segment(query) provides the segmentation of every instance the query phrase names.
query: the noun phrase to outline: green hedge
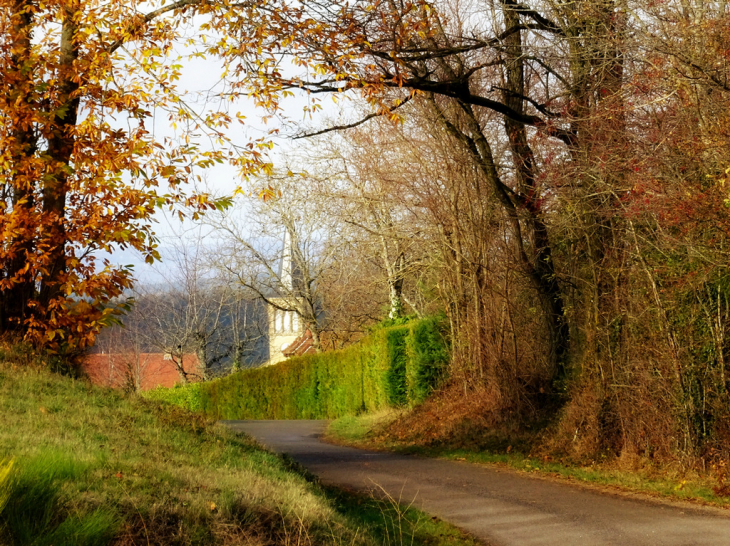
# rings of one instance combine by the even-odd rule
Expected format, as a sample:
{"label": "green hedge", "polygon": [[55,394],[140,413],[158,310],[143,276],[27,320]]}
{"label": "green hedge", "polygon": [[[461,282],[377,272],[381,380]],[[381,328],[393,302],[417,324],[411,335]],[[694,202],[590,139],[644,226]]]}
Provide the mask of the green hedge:
{"label": "green hedge", "polygon": [[409,361],[409,354],[407,340],[411,330],[406,326],[394,327],[386,330],[386,348],[389,366],[385,374],[385,379],[387,398],[390,405],[395,406],[403,406],[407,404],[409,391],[407,374]]}
{"label": "green hedge", "polygon": [[442,316],[426,318],[416,322],[411,325],[410,345],[409,372],[407,376],[409,380],[409,388],[408,399],[413,403],[420,403],[428,397],[440,381],[450,357],[450,352],[447,343],[446,322]]}
{"label": "green hedge", "polygon": [[218,419],[304,419],[335,418],[345,415],[377,410],[387,406],[401,406],[422,402],[439,383],[450,355],[443,329],[443,318],[435,317],[397,325],[380,327],[361,342],[342,350],[292,358],[272,366],[239,371],[219,380],[166,389],[161,388],[145,393],[148,398],[170,402]]}

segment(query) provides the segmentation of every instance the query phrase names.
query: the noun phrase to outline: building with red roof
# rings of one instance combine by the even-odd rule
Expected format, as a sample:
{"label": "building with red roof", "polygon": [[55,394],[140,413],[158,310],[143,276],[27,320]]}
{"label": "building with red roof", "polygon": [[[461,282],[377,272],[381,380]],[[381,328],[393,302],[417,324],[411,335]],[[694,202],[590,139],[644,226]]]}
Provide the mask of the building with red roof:
{"label": "building with red roof", "polygon": [[313,341],[313,337],[311,332],[308,328],[303,334],[298,337],[281,351],[284,357],[289,358],[295,356],[299,356],[316,353]]}
{"label": "building with red roof", "polygon": [[191,353],[173,357],[170,353],[94,353],[86,355],[81,362],[81,368],[94,385],[116,388],[130,388],[136,390],[148,390],[160,387],[171,387],[183,382],[182,374],[187,375],[188,381],[192,382],[201,380],[199,360],[196,355]]}

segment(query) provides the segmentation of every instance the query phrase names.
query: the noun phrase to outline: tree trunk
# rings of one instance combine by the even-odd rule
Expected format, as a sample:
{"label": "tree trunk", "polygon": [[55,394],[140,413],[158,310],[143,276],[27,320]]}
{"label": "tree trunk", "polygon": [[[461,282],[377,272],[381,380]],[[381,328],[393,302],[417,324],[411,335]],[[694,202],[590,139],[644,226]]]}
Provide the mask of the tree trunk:
{"label": "tree trunk", "polygon": [[36,175],[33,163],[33,159],[37,151],[37,138],[32,128],[31,113],[38,106],[33,103],[34,84],[33,73],[24,68],[30,64],[32,32],[34,23],[33,11],[26,0],[17,0],[12,7],[12,35],[13,51],[10,61],[11,66],[4,76],[13,89],[13,96],[8,98],[18,106],[16,117],[10,130],[15,144],[12,154],[12,164],[16,166],[9,190],[14,216],[20,219],[16,236],[6,245],[12,254],[4,271],[0,272],[0,279],[3,283],[0,289],[0,332],[21,332],[24,328],[24,322],[29,316],[28,302],[35,297],[35,284],[25,265],[34,260],[34,241],[37,230],[37,220],[34,216]]}
{"label": "tree trunk", "polygon": [[69,188],[70,160],[74,150],[75,138],[73,132],[78,117],[79,98],[76,94],[79,87],[77,69],[74,65],[78,55],[77,46],[75,42],[78,29],[75,20],[78,9],[73,1],[64,10],[64,19],[62,24],[60,53],[58,73],[59,105],[54,115],[51,133],[48,139],[48,155],[52,162],[53,169],[51,176],[46,177],[42,192],[44,221],[48,224],[47,237],[49,244],[46,273],[41,277],[40,302],[45,309],[60,294],[62,286],[65,282],[66,266],[66,234],[64,224],[66,212],[66,198]]}
{"label": "tree trunk", "polygon": [[207,349],[208,341],[208,335],[204,332],[197,332],[194,334],[195,344],[195,352],[198,359],[198,368],[201,378],[205,381],[210,380],[210,371],[208,363],[208,353]]}
{"label": "tree trunk", "polygon": [[[547,227],[543,219],[539,201],[539,189],[537,185],[536,164],[533,152],[528,143],[525,125],[505,116],[504,123],[508,137],[518,180],[518,194],[522,199],[522,204],[528,214],[527,221],[533,241],[532,272],[546,308],[550,325],[552,346],[551,352],[557,378],[564,376],[569,345],[569,329],[565,319],[563,299],[557,279]],[[522,46],[522,31],[516,31],[506,36],[504,50],[506,79],[503,94],[503,102],[520,115],[524,114],[524,58]],[[520,16],[511,5],[504,3],[503,8],[506,28],[519,28]]]}
{"label": "tree trunk", "polygon": [[389,319],[395,319],[403,316],[403,292],[404,276],[403,272],[404,268],[405,258],[402,253],[399,253],[393,264],[389,264],[388,272],[389,304],[390,304]]}

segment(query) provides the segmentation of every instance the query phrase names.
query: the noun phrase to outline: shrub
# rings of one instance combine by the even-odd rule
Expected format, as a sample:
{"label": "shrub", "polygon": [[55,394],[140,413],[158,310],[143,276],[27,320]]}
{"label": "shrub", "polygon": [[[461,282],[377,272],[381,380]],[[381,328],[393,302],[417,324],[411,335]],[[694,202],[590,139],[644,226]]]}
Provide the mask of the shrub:
{"label": "shrub", "polygon": [[409,390],[409,400],[413,403],[419,403],[425,400],[438,385],[442,378],[450,357],[446,333],[446,323],[443,316],[425,318],[413,324],[411,337],[412,343],[412,354],[409,360],[411,370],[407,376],[412,379],[412,386]]}
{"label": "shrub", "polygon": [[145,397],[154,400],[165,401],[195,412],[199,412],[202,410],[201,393],[201,383],[192,383],[185,385],[178,384],[171,388],[159,387],[145,393]]}

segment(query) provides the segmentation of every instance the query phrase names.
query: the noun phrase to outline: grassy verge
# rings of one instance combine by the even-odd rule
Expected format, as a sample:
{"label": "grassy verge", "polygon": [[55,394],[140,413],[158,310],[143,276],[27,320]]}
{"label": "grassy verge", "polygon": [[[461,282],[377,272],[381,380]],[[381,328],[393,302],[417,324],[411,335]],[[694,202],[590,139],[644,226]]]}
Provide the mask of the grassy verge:
{"label": "grassy verge", "polygon": [[457,539],[439,542],[439,537],[456,531],[442,523],[439,531],[423,531],[420,522],[430,518],[414,511],[399,538],[379,531],[365,511],[354,509],[353,503],[371,503],[386,522],[404,511],[383,501],[342,495],[321,488],[287,460],[261,449],[254,441],[177,407],[91,386],[87,382],[61,377],[33,364],[15,365],[12,353],[0,351],[0,523],[0,544],[11,546],[40,545],[68,546],[137,545],[191,545],[346,544],[350,545],[401,544],[472,544],[470,538],[456,534]]}
{"label": "grassy verge", "polygon": [[375,414],[343,417],[331,423],[326,434],[327,439],[335,443],[377,450],[383,450],[483,464],[496,465],[540,477],[556,478],[623,492],[646,494],[657,497],[696,502],[716,506],[730,508],[730,497],[716,494],[715,489],[723,489],[711,472],[704,474],[693,471],[684,471],[638,460],[629,462],[618,460],[598,462],[593,460],[587,464],[575,464],[546,457],[538,458],[513,449],[504,442],[505,446],[495,449],[476,447],[465,448],[451,445],[421,445],[396,439],[384,432],[387,426],[403,413],[395,411],[386,411]]}
{"label": "grassy verge", "polygon": [[397,546],[413,545],[434,546],[449,546],[453,545],[478,546],[477,541],[465,535],[457,529],[410,506],[405,506],[392,498],[376,498],[334,488],[325,488],[326,493],[333,502],[338,511],[368,530],[377,544]]}
{"label": "grassy verge", "polygon": [[350,415],[331,421],[324,437],[330,441],[374,449],[396,449],[400,447],[394,442],[390,442],[379,438],[379,434],[382,429],[401,415],[404,411],[390,408],[377,412],[360,414],[356,416]]}

